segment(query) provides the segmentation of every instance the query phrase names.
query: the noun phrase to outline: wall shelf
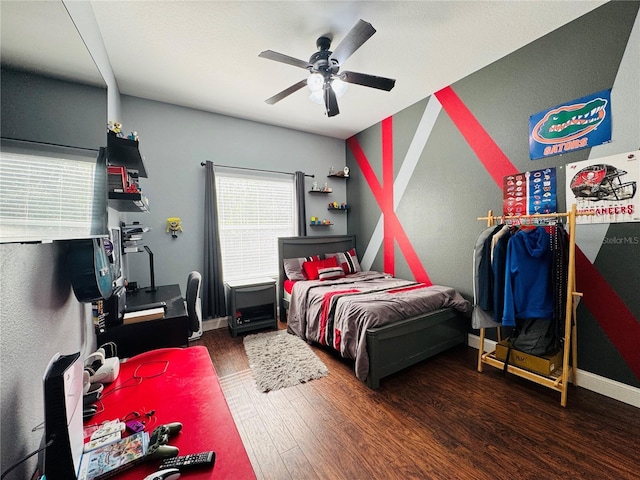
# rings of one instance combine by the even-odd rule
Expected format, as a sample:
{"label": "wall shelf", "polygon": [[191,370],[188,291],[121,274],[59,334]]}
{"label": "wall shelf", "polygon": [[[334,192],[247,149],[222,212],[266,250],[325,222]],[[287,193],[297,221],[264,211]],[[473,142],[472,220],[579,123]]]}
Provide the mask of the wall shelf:
{"label": "wall shelf", "polygon": [[326,194],[333,193],[332,191],[318,190],[309,190],[309,192],[307,193],[314,194]]}
{"label": "wall shelf", "polygon": [[147,197],[140,193],[131,193],[113,192],[114,191],[108,193],[109,206],[121,212],[149,212],[149,203]]}
{"label": "wall shelf", "polygon": [[347,179],[351,177],[348,175],[344,175],[330,174],[326,176],[329,178],[336,178]]}
{"label": "wall shelf", "polygon": [[108,132],[107,141],[108,163],[114,166],[124,166],[128,170],[137,171],[139,177],[147,178],[147,174],[142,157],[139,150],[139,141],[118,137],[114,132]]}
{"label": "wall shelf", "polygon": [[[108,132],[107,139],[107,160],[109,165],[116,167],[125,167],[126,171],[131,173],[134,178],[133,183],[137,184],[137,178],[142,177],[146,178],[147,176],[142,157],[139,150],[139,141],[130,139],[119,137],[113,132]],[[109,206],[121,212],[149,212],[149,203],[147,197],[140,193],[131,193],[110,191],[108,196],[109,202]]]}

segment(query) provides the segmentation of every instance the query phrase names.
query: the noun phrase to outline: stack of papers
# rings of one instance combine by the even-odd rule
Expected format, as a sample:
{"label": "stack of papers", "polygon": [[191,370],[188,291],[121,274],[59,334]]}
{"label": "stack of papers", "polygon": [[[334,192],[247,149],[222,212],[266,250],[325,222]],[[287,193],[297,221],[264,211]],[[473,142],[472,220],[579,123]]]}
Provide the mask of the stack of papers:
{"label": "stack of papers", "polygon": [[165,311],[164,307],[153,308],[130,312],[125,312],[123,318],[123,323],[124,325],[135,323],[157,319],[164,318]]}

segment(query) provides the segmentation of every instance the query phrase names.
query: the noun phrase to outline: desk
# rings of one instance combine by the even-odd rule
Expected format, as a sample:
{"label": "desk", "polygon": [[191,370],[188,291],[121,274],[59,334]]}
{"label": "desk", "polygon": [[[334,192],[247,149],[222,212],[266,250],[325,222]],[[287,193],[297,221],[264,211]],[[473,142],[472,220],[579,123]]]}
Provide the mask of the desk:
{"label": "desk", "polygon": [[189,335],[189,321],[179,284],[159,286],[154,292],[148,292],[146,288],[142,288],[134,292],[126,292],[126,307],[135,307],[162,301],[166,303],[167,307],[164,318],[125,325],[110,326],[102,333],[97,336],[97,346],[110,342],[116,343],[118,357],[125,358],[147,351],[159,348],[187,346]]}
{"label": "desk", "polygon": [[[122,419],[132,412],[140,412],[146,423],[146,429],[150,434],[157,426],[177,421],[183,424],[181,432],[169,438],[168,444],[179,448],[179,456],[213,450],[217,453],[214,469],[192,470],[184,473],[185,480],[212,480],[216,479],[247,480],[256,478],[246,451],[221,388],[207,349],[201,345],[187,348],[166,348],[147,352],[131,358],[121,364],[119,376],[113,383],[106,385],[101,399],[98,403],[99,411],[92,419],[85,422],[85,426],[98,424],[108,420]],[[115,476],[113,480],[140,480],[156,470],[161,460],[148,460]],[[153,414],[148,418],[143,414],[152,410]]]}

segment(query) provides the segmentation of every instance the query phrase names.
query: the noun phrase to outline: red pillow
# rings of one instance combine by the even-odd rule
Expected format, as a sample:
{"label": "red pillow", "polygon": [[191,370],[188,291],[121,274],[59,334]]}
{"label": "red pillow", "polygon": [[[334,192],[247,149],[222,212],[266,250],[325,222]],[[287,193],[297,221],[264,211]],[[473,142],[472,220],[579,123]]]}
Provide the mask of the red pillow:
{"label": "red pillow", "polygon": [[336,258],[330,258],[322,260],[308,261],[304,262],[302,266],[307,280],[316,280],[319,278],[319,274],[318,269],[326,268],[331,267],[337,267],[338,265]]}

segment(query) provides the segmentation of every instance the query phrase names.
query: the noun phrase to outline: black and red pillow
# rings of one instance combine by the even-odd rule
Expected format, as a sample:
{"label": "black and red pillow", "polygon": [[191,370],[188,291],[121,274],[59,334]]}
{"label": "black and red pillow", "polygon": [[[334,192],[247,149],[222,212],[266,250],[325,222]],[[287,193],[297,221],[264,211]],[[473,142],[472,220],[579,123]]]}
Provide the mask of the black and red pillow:
{"label": "black and red pillow", "polygon": [[336,258],[338,264],[343,270],[345,274],[350,274],[359,272],[363,271],[362,270],[358,260],[355,248],[353,248],[346,252],[330,253],[325,254],[325,258]]}

